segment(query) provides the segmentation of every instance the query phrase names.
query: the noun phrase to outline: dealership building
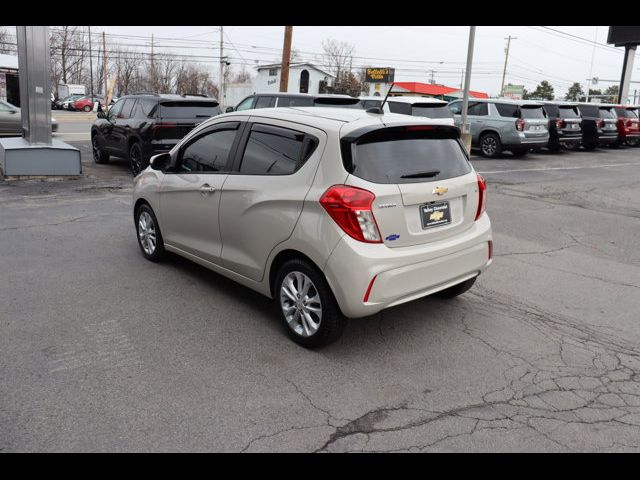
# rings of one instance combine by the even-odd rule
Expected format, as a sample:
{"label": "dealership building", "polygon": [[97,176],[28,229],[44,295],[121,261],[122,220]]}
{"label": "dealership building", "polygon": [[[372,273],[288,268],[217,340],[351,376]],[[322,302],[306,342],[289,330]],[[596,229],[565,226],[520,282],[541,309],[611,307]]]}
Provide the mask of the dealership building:
{"label": "dealership building", "polygon": [[14,55],[0,54],[0,100],[6,101],[16,106],[20,106],[19,84],[18,77],[18,57]]}

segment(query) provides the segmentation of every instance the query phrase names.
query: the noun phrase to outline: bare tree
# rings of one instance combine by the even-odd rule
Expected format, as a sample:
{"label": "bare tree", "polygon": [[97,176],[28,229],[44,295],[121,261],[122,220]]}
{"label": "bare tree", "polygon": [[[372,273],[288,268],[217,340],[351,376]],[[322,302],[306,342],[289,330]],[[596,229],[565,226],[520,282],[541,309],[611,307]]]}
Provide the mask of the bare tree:
{"label": "bare tree", "polygon": [[355,49],[354,45],[347,42],[339,41],[332,39],[328,39],[322,42],[323,53],[320,57],[321,65],[331,73],[337,77],[338,77],[344,72],[350,72],[352,66]]}
{"label": "bare tree", "polygon": [[17,50],[15,37],[10,34],[9,30],[5,27],[0,27],[0,54],[14,54]]}

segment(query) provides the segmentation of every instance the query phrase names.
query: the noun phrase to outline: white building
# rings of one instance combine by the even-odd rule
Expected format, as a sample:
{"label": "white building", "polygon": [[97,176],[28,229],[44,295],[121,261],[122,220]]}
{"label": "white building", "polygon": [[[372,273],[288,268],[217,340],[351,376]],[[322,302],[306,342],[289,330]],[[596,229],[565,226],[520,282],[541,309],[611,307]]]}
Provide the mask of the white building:
{"label": "white building", "polygon": [[[329,85],[333,83],[334,75],[319,68],[310,63],[299,63],[295,62],[290,64],[289,77],[287,92],[292,93],[301,93],[318,94],[321,80]],[[255,93],[274,92],[278,92],[280,88],[280,80],[281,64],[270,64],[257,67],[257,75],[253,83]]]}

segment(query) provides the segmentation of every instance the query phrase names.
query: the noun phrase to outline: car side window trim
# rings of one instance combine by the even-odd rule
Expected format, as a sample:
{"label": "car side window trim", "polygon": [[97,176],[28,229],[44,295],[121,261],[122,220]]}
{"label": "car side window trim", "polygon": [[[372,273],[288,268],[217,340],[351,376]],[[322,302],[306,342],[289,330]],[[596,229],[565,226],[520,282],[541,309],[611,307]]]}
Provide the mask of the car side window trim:
{"label": "car side window trim", "polygon": [[226,164],[225,169],[217,172],[210,172],[207,174],[228,174],[233,166],[235,155],[241,134],[241,122],[237,121],[231,121],[229,122],[223,122],[204,129],[192,137],[178,149],[172,162],[172,167],[164,173],[183,174],[203,174],[203,172],[193,172],[179,171],[178,169],[181,163],[184,152],[189,146],[203,137],[218,131],[231,130],[237,130],[237,133],[229,153],[229,157]]}

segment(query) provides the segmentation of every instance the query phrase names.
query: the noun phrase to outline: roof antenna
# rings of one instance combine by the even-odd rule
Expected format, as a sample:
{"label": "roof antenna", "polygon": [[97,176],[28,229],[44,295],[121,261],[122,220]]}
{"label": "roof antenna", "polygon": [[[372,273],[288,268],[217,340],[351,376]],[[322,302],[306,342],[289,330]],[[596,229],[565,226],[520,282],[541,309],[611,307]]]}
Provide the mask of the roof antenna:
{"label": "roof antenna", "polygon": [[383,114],[384,113],[383,108],[391,91],[393,87],[393,83],[392,82],[391,86],[387,92],[384,99],[382,103],[379,107],[373,107],[366,110],[367,113]]}

